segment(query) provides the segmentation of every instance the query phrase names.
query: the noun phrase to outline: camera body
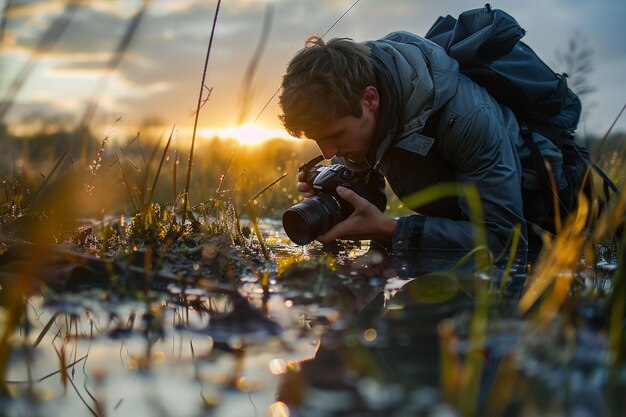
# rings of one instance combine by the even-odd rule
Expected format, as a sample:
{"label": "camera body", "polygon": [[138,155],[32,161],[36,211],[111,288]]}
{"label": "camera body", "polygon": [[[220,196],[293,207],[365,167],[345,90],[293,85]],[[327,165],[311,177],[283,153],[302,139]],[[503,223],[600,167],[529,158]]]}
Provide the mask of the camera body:
{"label": "camera body", "polygon": [[305,180],[318,194],[299,203],[286,210],[283,216],[283,226],[286,233],[294,243],[302,245],[309,243],[318,236],[328,231],[338,223],[344,220],[354,211],[354,207],[339,196],[335,190],[339,186],[350,188],[360,196],[369,200],[369,194],[367,186],[357,173],[340,164],[331,164],[327,165],[316,165],[309,169],[305,169]]}
{"label": "camera body", "polygon": [[356,172],[340,164],[329,164],[327,165],[317,165],[306,172],[306,182],[315,190],[335,196],[338,200],[344,210],[354,211],[352,205],[346,202],[337,195],[336,189],[339,185],[351,189],[361,196],[367,199],[368,193],[366,185],[361,179]]}

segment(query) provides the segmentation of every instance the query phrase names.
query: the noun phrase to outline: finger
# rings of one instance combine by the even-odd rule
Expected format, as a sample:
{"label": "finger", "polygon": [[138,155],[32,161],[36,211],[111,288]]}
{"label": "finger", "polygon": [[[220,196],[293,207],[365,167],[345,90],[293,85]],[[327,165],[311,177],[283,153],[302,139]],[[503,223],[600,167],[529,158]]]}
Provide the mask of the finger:
{"label": "finger", "polygon": [[304,182],[306,178],[306,174],[305,171],[299,171],[298,174],[297,178],[299,182]]}
{"label": "finger", "polygon": [[351,217],[347,217],[349,218],[337,224],[325,233],[315,238],[322,243],[329,243],[337,239],[349,239],[350,232],[354,227],[351,220]]}
{"label": "finger", "polygon": [[338,186],[336,190],[338,195],[356,208],[365,208],[369,203],[367,200],[357,194],[357,193],[350,189],[342,186]]}
{"label": "finger", "polygon": [[315,239],[324,244],[330,243],[341,236],[341,223],[339,223],[325,233],[316,237],[317,238]]}
{"label": "finger", "polygon": [[310,186],[307,183],[303,182],[298,182],[297,186],[297,190],[302,193],[306,192],[310,192],[312,191]]}
{"label": "finger", "polygon": [[308,189],[299,190],[300,194],[305,198],[309,198],[315,196],[316,194],[316,192],[310,188]]}
{"label": "finger", "polygon": [[328,233],[327,233],[317,237],[316,240],[323,244],[327,244],[333,241],[334,239],[328,237]]}
{"label": "finger", "polygon": [[326,244],[330,243],[340,237],[333,232],[329,231],[321,235],[316,238],[320,243]]}

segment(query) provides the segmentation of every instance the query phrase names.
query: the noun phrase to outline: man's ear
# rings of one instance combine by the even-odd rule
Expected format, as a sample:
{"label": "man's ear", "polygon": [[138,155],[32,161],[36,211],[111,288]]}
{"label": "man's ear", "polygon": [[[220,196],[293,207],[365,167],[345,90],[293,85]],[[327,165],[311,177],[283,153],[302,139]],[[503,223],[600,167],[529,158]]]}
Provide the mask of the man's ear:
{"label": "man's ear", "polygon": [[362,99],[366,107],[373,111],[374,110],[378,109],[380,102],[380,98],[376,87],[369,85],[364,90]]}

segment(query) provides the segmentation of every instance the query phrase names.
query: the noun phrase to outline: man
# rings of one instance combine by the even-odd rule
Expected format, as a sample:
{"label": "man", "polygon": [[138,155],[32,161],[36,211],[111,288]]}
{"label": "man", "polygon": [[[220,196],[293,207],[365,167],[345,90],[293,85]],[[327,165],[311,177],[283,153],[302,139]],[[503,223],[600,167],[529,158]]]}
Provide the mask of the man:
{"label": "man", "polygon": [[[347,39],[334,39],[325,44],[319,37],[312,37],[290,62],[283,80],[280,104],[283,111],[281,119],[287,131],[293,136],[310,138],[316,142],[324,157],[362,173],[371,190],[378,189],[378,194],[372,200],[378,200],[384,188],[384,177],[396,195],[402,199],[430,186],[445,183],[471,183],[478,189],[484,215],[484,222],[489,248],[495,252],[505,249],[517,224],[522,225],[521,246],[527,243],[521,190],[522,170],[518,153],[523,147],[518,125],[512,112],[494,100],[484,89],[459,73],[458,64],[433,42],[406,32],[394,32],[380,40],[357,43]],[[446,198],[421,207],[409,207],[420,213],[395,219],[385,215],[371,202],[342,187],[338,187],[337,193],[356,208],[353,215],[316,239],[324,243],[337,239],[372,239],[391,246],[393,250],[405,252],[424,248],[440,250],[467,250],[475,246],[473,226],[467,201],[462,197]],[[300,173],[298,190],[308,196],[314,194]]]}

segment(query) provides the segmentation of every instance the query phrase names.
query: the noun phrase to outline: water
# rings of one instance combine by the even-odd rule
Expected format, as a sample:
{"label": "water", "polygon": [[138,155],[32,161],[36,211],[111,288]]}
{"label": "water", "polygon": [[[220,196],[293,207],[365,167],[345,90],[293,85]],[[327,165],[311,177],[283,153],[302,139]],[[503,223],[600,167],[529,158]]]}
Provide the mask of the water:
{"label": "water", "polygon": [[[455,416],[468,402],[483,415],[620,415],[619,401],[626,388],[626,370],[610,371],[606,335],[605,298],[580,299],[552,321],[540,325],[516,313],[516,303],[522,290],[524,273],[516,272],[504,292],[498,291],[502,270],[497,268],[489,276],[473,274],[471,262],[454,266],[462,254],[424,253],[402,258],[386,256],[366,246],[342,248],[330,258],[317,248],[302,249],[288,244],[274,224],[266,232],[276,263],[266,289],[260,284],[259,273],[266,264],[258,256],[238,261],[238,254],[226,252],[218,242],[197,242],[202,248],[187,247],[175,264],[167,266],[146,285],[145,272],[119,273],[114,281],[97,279],[96,268],[83,270],[78,276],[57,274],[70,291],[29,295],[25,309],[29,326],[18,325],[10,340],[11,352],[5,377],[6,393],[1,398],[2,415],[191,416]],[[606,288],[608,277],[587,269],[579,278],[589,289]],[[472,363],[480,370],[473,385],[462,381]],[[184,285],[171,274],[182,271],[192,285]],[[609,258],[599,269],[609,275],[614,265]],[[1,313],[6,324],[7,309]]]}

